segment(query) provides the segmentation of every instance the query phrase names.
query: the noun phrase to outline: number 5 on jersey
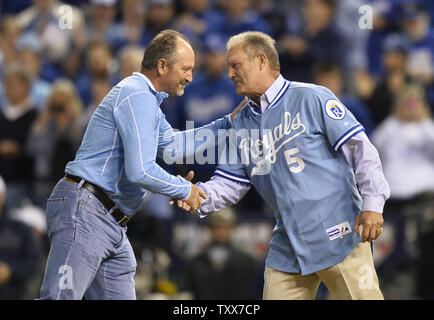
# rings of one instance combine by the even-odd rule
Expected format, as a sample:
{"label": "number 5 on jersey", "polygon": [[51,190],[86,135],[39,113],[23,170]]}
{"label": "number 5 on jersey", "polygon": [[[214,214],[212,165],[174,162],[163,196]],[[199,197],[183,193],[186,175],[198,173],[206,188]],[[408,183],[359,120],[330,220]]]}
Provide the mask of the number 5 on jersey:
{"label": "number 5 on jersey", "polygon": [[[294,156],[292,156],[300,152],[299,151],[298,147],[287,150],[285,151],[284,152],[285,158],[286,158],[289,169],[292,173],[299,173],[304,170],[305,164],[303,160],[300,157]],[[297,164],[297,166],[292,166],[290,165]]]}

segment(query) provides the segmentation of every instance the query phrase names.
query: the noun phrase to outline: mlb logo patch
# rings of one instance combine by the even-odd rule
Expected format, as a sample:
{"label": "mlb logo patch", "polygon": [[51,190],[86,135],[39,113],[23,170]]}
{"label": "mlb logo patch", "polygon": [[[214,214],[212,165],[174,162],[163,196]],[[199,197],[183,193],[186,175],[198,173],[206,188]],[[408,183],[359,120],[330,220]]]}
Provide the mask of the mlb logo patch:
{"label": "mlb logo patch", "polygon": [[345,108],[339,101],[335,100],[328,100],[326,104],[326,112],[329,117],[333,119],[339,120],[344,118],[345,114],[346,113]]}
{"label": "mlb logo patch", "polygon": [[348,221],[346,221],[342,223],[334,226],[326,230],[329,238],[329,240],[334,240],[338,238],[342,238],[343,236],[352,232],[351,226],[350,225]]}

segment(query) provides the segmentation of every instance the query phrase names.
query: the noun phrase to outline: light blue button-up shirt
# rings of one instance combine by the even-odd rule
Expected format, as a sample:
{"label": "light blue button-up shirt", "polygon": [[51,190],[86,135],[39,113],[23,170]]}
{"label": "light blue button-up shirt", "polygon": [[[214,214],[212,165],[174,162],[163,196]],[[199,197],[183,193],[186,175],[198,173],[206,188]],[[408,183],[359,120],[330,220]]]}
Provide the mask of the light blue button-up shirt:
{"label": "light blue button-up shirt", "polygon": [[[187,139],[192,139],[197,130],[205,129],[210,130],[217,136],[218,129],[228,129],[232,127],[229,115],[215,121],[203,127],[194,130],[179,132],[175,132],[167,121],[159,106],[163,100],[168,97],[168,93],[156,91],[149,79],[142,73],[136,72],[131,76],[126,78],[113,87],[97,108],[88,125],[81,145],[74,160],[67,164],[65,171],[70,174],[78,176],[101,187],[124,213],[131,216],[139,209],[143,202],[147,191],[161,194],[174,198],[185,199],[189,196],[191,189],[191,183],[183,179],[169,174],[156,163],[156,158],[172,153],[183,158],[192,156],[199,143],[195,143],[194,148],[188,148]],[[200,143],[203,148],[207,144]]]}

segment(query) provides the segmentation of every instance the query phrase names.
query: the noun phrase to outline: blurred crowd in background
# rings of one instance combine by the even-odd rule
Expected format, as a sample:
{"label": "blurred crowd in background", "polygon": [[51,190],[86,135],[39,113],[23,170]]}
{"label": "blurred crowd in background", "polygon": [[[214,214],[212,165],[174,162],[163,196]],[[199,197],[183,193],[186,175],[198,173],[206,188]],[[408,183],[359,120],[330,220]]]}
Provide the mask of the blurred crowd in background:
{"label": "blurred crowd in background", "polygon": [[[362,124],[379,152],[392,193],[384,212],[384,233],[374,244],[374,258],[385,299],[434,299],[434,150],[434,1],[394,0],[64,0],[2,0],[0,4],[0,177],[0,299],[32,299],[38,297],[49,247],[46,235],[45,204],[52,188],[63,175],[66,163],[73,159],[89,120],[101,100],[117,82],[139,69],[145,47],[159,31],[169,28],[183,32],[191,41],[196,53],[196,64],[193,82],[186,87],[184,97],[166,99],[161,108],[174,128],[184,130],[189,120],[197,127],[229,113],[241,100],[225,73],[225,43],[229,36],[248,30],[262,31],[274,37],[280,57],[282,75],[289,80],[313,83],[329,87]],[[203,219],[169,206],[167,197],[152,195],[128,225],[128,234],[137,258],[136,290],[138,299],[261,299],[264,263],[274,221],[272,212],[252,189],[238,205]],[[209,180],[216,165],[168,165],[160,163],[168,172],[185,175],[191,169],[196,173],[193,182]],[[323,287],[316,298],[327,299],[327,290]]]}

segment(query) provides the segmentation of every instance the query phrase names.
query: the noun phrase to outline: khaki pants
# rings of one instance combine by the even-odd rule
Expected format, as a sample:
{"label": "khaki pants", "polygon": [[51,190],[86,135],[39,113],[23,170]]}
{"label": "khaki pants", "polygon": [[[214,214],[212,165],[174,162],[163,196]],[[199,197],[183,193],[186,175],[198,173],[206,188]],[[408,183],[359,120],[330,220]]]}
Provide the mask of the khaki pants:
{"label": "khaki pants", "polygon": [[343,261],[329,268],[307,275],[296,274],[279,271],[266,266],[264,276],[264,282],[263,300],[311,300],[315,299],[317,290],[322,280],[330,292],[330,298],[338,300],[384,300],[383,296],[379,288],[379,284],[376,272],[374,266],[372,254],[369,242],[364,243],[360,242]]}

